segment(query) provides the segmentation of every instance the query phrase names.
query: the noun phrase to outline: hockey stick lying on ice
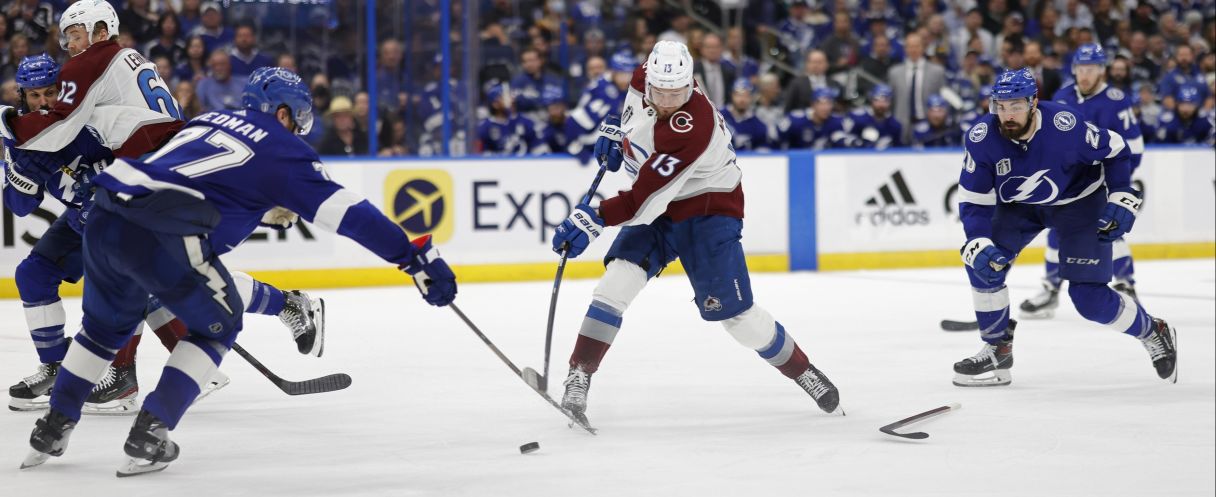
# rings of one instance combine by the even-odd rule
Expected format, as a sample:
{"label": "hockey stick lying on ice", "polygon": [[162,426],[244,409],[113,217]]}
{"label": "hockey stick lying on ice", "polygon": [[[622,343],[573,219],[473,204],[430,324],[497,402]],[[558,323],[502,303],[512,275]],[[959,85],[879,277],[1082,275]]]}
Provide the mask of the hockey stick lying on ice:
{"label": "hockey stick lying on ice", "polygon": [[[547,387],[550,359],[551,346],[558,295],[568,257],[568,250],[564,245],[556,274],[551,294],[546,331],[543,368],[543,374],[537,375],[536,371],[530,368],[525,368],[526,374],[523,378],[533,389],[543,392],[547,392]],[[582,200],[582,204],[589,203],[596,192],[600,183],[607,170],[602,164],[589,190]]]}
{"label": "hockey stick lying on ice", "polygon": [[977,321],[960,321],[947,319],[943,319],[940,324],[941,329],[944,331],[975,331],[979,329],[979,325]]}
{"label": "hockey stick lying on ice", "polygon": [[[532,385],[521,370],[465,315],[455,303],[450,303],[447,307],[451,308],[456,314],[492,351],[506,365],[522,380],[532,388]],[[576,424],[593,435],[597,431],[584,421],[580,420],[564,409],[544,391],[533,388],[533,390],[548,402],[553,407],[564,414],[572,423]],[[421,292],[425,293],[423,282],[416,278],[414,282]],[[535,371],[527,368],[534,375]],[[424,275],[420,271],[418,275]]]}
{"label": "hockey stick lying on ice", "polygon": [[234,342],[232,349],[236,352],[286,394],[291,395],[300,395],[322,393],[345,389],[351,385],[352,381],[351,377],[345,373],[334,374],[298,382],[285,380],[271,371],[242,347]]}
{"label": "hockey stick lying on ice", "polygon": [[939,407],[895,422],[879,428],[881,432],[886,434],[904,438],[917,440],[929,438],[928,434],[923,432],[903,433],[898,433],[894,430],[899,429],[911,424],[929,419],[961,408],[960,403],[951,403],[951,404]]}

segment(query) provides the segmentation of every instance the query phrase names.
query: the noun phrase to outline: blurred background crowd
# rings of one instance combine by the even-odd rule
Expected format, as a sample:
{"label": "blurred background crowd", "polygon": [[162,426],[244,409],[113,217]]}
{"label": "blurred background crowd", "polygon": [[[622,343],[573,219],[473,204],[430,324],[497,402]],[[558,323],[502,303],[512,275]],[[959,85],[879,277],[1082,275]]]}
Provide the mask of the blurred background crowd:
{"label": "blurred background crowd", "polygon": [[[1107,83],[1133,102],[1147,143],[1212,143],[1216,66],[1216,0],[401,0],[376,2],[374,21],[369,23],[364,0],[110,0],[120,15],[120,43],[138,50],[155,62],[188,117],[213,109],[237,107],[246,76],[259,66],[278,65],[295,70],[311,84],[320,124],[307,139],[324,155],[524,155],[569,154],[588,160],[599,121],[620,109],[632,72],[659,39],[686,42],[695,57],[697,82],[733,129],[737,150],[920,147],[958,146],[967,127],[985,113],[993,76],[1005,69],[1031,68],[1039,79],[1042,100],[1071,82],[1072,53],[1083,43],[1099,43],[1108,52]],[[46,52],[63,62],[58,40],[58,16],[71,0],[1,0],[0,5],[0,67],[4,103],[14,105],[17,95],[13,74],[21,57]]]}

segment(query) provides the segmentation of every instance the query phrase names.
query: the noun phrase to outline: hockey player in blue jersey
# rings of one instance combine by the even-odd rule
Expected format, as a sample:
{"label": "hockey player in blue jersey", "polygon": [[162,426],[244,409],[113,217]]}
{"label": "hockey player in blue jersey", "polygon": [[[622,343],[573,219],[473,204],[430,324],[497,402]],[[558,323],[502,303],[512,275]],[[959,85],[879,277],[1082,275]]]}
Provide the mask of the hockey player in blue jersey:
{"label": "hockey player in blue jersey", "polygon": [[844,127],[843,119],[834,113],[833,109],[838,93],[835,89],[826,86],[815,89],[812,93],[812,106],[809,113],[802,110],[794,110],[779,124],[778,129],[783,142],[788,149],[805,149],[820,150],[838,148],[848,148],[852,146],[852,139]]}
{"label": "hockey player in blue jersey", "polygon": [[38,466],[51,456],[62,455],[79,418],[81,402],[115,352],[129,338],[142,316],[144,296],[152,294],[187,324],[189,334],[173,349],[155,390],[146,397],[123,448],[129,459],[118,471],[120,477],[163,469],[179,456],[179,446],[168,438],[199,391],[199,383],[214,371],[241,331],[245,297],[238,292],[219,255],[246,238],[268,211],[280,205],[316,225],[353,239],[416,278],[427,302],[441,307],[455,299],[455,276],[425,236],[411,242],[403,230],[366,200],[330,180],[315,152],[296,135],[306,134],[312,122],[312,99],[300,77],[279,67],[255,70],[242,94],[243,110],[208,112],[194,119],[168,143],[144,161],[117,160],[95,179],[96,199],[84,231],[85,282],[82,329],[63,362],[51,396],[51,410],[37,422],[30,439],[32,450],[22,467]]}
{"label": "hockey player in blue jersey", "polygon": [[542,103],[547,109],[547,120],[536,123],[537,127],[534,131],[536,142],[529,148],[529,155],[545,155],[553,153],[561,153],[566,151],[568,147],[567,137],[565,133],[564,128],[568,113],[564,99],[560,89],[550,88],[542,96]]}
{"label": "hockey player in blue jersey", "polygon": [[850,113],[846,123],[846,128],[860,147],[882,150],[893,147],[902,147],[902,125],[893,115],[891,106],[893,94],[892,89],[883,83],[871,89],[868,96],[870,105],[868,109],[857,109]]}
{"label": "hockey player in blue jersey", "polygon": [[920,148],[956,147],[961,144],[962,133],[951,120],[951,106],[941,95],[933,94],[926,99],[926,119],[919,121],[913,125],[913,147]]}
{"label": "hockey player in blue jersey", "polygon": [[753,85],[745,78],[740,78],[734,83],[729,106],[721,111],[723,118],[731,132],[733,144],[736,151],[757,151],[766,152],[772,150],[777,142],[776,130],[766,124],[757,117],[753,110]]}
{"label": "hockey player in blue jersey", "polygon": [[1216,126],[1214,126],[1212,115],[1203,116],[1199,111],[1202,106],[1206,89],[1203,85],[1193,82],[1185,82],[1179,85],[1175,97],[1175,111],[1165,111],[1160,118],[1160,124],[1156,132],[1157,141],[1161,143],[1182,144],[1200,144],[1212,146],[1216,142]]}
{"label": "hockey player in blue jersey", "polygon": [[566,151],[578,158],[580,164],[588,164],[592,159],[594,145],[599,136],[598,129],[599,124],[611,112],[622,107],[637,62],[630,52],[619,52],[610,58],[607,72],[597,80],[589,82],[584,93],[566,119],[565,132],[568,145]]}
{"label": "hockey player in blue jersey", "polygon": [[516,112],[510,89],[507,85],[500,84],[492,87],[487,91],[487,99],[490,115],[480,123],[477,129],[480,152],[485,155],[497,155],[520,156],[527,155],[530,149],[539,145],[539,138],[536,133],[537,125],[534,121]]}
{"label": "hockey player in blue jersey", "polygon": [[[1133,173],[1139,167],[1144,149],[1144,139],[1134,111],[1133,100],[1121,90],[1105,83],[1107,56],[1099,44],[1089,43],[1079,47],[1073,54],[1071,68],[1075,82],[1058,90],[1052,98],[1056,102],[1067,105],[1080,112],[1080,118],[1102,128],[1116,132],[1123,138],[1131,155],[1130,164]],[[1025,319],[1040,319],[1053,317],[1057,305],[1061,282],[1059,271],[1059,234],[1054,230],[1048,230],[1045,258],[1046,275],[1043,280],[1043,291],[1019,304],[1019,316]],[[1112,247],[1114,262],[1114,288],[1135,297],[1133,264],[1130,250],[1125,239],[1114,240]]]}
{"label": "hockey player in blue jersey", "polygon": [[[36,209],[48,195],[62,203],[67,209],[38,240],[28,257],[16,267],[14,278],[25,309],[26,320],[41,363],[36,373],[9,387],[11,410],[41,410],[47,407],[47,396],[71,341],[64,333],[66,315],[58,292],[62,282],[78,282],[83,274],[81,233],[83,226],[82,208],[92,194],[92,179],[115,158],[113,152],[101,144],[98,131],[87,125],[69,145],[56,153],[36,152],[9,146],[5,149],[10,158],[3,163],[8,186],[3,193],[4,204],[18,216],[28,215]],[[313,307],[319,312],[324,302],[297,291],[285,294],[272,286],[256,282],[247,275],[239,274],[242,285],[261,288],[258,306],[261,314],[277,315],[291,327],[301,352],[319,355],[323,342],[323,320],[312,320]],[[83,412],[91,414],[133,414],[138,394],[136,371],[136,352],[140,337],[138,333],[117,354],[106,375],[86,400]],[[24,59],[18,64],[17,77],[22,112],[38,112],[53,106],[57,100],[59,66],[45,54]],[[147,323],[167,348],[172,349],[184,331],[184,325],[152,300],[147,310]],[[227,384],[228,378],[219,372],[203,388],[204,396]]]}
{"label": "hockey player in blue jersey", "polygon": [[1060,236],[1060,276],[1069,282],[1070,297],[1080,316],[1140,339],[1159,377],[1176,383],[1176,331],[1163,320],[1150,315],[1136,300],[1107,286],[1112,276],[1111,242],[1131,231],[1142,200],[1131,186],[1129,150],[1121,135],[1082,120],[1072,109],[1061,104],[1036,100],[1038,89],[1032,71],[1024,69],[1001,73],[994,85],[993,110],[967,133],[960,183],[959,211],[967,240],[960,251],[972,289],[975,310],[984,345],[977,354],[954,364],[956,386],[1008,385],[1011,381],[1013,331],[1016,323],[1010,320],[1008,291],[1004,282],[1010,266],[1024,247],[1044,229],[1056,229]]}

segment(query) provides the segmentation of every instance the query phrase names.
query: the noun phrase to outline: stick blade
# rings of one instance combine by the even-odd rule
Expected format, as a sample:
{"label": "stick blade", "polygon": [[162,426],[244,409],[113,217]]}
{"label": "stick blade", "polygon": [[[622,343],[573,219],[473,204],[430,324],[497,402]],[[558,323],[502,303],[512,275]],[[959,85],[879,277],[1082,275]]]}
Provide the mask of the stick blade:
{"label": "stick blade", "polygon": [[944,319],[940,322],[940,326],[943,331],[957,332],[968,331],[978,331],[979,326],[977,321],[959,321],[947,319]]}
{"label": "stick blade", "polygon": [[301,395],[323,393],[341,390],[349,387],[352,383],[352,379],[348,374],[340,373],[298,382],[284,381],[279,386],[284,392],[290,395]]}
{"label": "stick blade", "polygon": [[521,370],[521,378],[533,389],[542,393],[547,392],[547,385],[544,377],[532,368],[526,367]]}
{"label": "stick blade", "polygon": [[899,433],[887,427],[880,428],[880,432],[890,435],[907,439],[920,440],[929,438],[928,434],[924,432],[903,433]]}

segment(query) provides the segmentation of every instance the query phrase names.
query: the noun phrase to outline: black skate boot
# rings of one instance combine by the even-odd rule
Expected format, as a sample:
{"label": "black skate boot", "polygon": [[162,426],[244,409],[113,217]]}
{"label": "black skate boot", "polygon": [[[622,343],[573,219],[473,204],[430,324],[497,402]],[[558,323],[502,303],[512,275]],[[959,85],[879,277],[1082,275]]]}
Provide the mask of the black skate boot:
{"label": "black skate boot", "polygon": [[99,415],[125,415],[134,414],[139,391],[135,365],[131,364],[127,366],[117,367],[110,365],[107,374],[94,388],[87,399],[81,410],[82,414]]}
{"label": "black skate boot", "polygon": [[1114,290],[1127,295],[1137,302],[1139,302],[1133,283],[1131,281],[1123,280],[1116,280],[1114,284],[1111,286]]}
{"label": "black skate boot", "polygon": [[1172,383],[1177,383],[1177,363],[1176,330],[1163,320],[1154,318],[1152,326],[1153,330],[1148,336],[1140,341],[1148,352],[1159,377]]}
{"label": "black skate boot", "polygon": [[51,457],[57,457],[62,455],[66,449],[71,434],[77,422],[69,418],[56,410],[51,409],[42,417],[36,421],[36,425],[30,437],[31,450],[19,468],[24,469],[40,465]]}
{"label": "black skate boot", "polygon": [[279,314],[280,319],[291,331],[300,353],[319,357],[323,354],[325,325],[324,314],[325,308],[323,299],[317,298],[312,298],[307,294],[297,290],[284,292],[284,308]]}
{"label": "black skate boot", "polygon": [[34,374],[11,386],[9,390],[10,396],[9,409],[15,411],[32,411],[46,409],[49,405],[49,394],[55,382],[60,364],[59,361],[45,364],[40,364]]}
{"label": "black skate boot", "polygon": [[130,459],[115,473],[119,477],[127,477],[152,472],[160,471],[166,468],[169,463],[177,459],[180,453],[180,447],[168,437],[169,430],[162,421],[146,410],[141,410],[131,428],[128,438],[124,444],[124,452]]}
{"label": "black skate boot", "polygon": [[[1010,370],[1013,365],[1012,345],[1014,329],[1017,325],[1016,321],[1010,320],[1006,333],[1007,337],[996,345],[986,343],[977,354],[954,364],[955,377],[953,381],[954,385],[962,387],[993,386],[1003,386],[1011,384],[1011,375]],[[991,376],[981,376],[991,372]]]}
{"label": "black skate boot", "polygon": [[1054,313],[1059,304],[1058,296],[1060,289],[1058,285],[1053,284],[1047,280],[1042,281],[1043,290],[1038,294],[1022,302],[1019,307],[1019,314],[1022,319],[1049,319],[1054,317]]}
{"label": "black skate boot", "polygon": [[839,392],[832,382],[814,366],[810,365],[808,369],[793,380],[815,400],[820,409],[827,413],[832,413],[836,411],[839,405]]}
{"label": "black skate boot", "polygon": [[591,378],[591,374],[584,371],[579,365],[570,369],[567,378],[564,383],[566,389],[562,399],[561,406],[582,424],[589,425],[585,413],[587,406],[587,399]]}

